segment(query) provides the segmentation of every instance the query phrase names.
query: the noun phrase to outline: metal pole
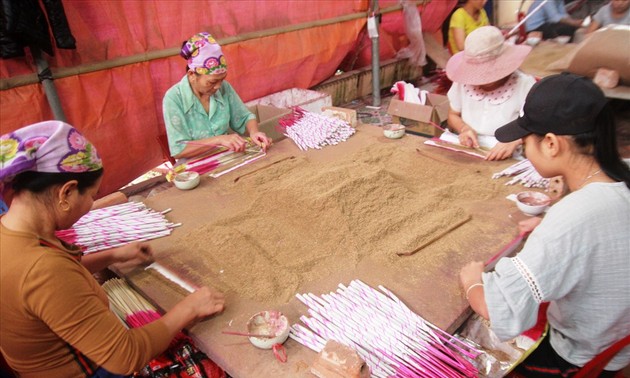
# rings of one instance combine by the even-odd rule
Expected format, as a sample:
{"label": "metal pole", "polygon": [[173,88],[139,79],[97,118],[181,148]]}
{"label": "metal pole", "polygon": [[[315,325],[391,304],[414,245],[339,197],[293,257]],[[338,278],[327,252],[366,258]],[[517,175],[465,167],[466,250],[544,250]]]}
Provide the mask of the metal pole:
{"label": "metal pole", "polygon": [[52,110],[54,118],[61,121],[67,122],[63,109],[55,88],[52,78],[52,73],[47,61],[43,57],[40,49],[36,47],[30,47],[31,52],[35,61],[38,77],[43,86],[49,105]]}
{"label": "metal pole", "polygon": [[[376,107],[380,107],[381,103],[380,92],[380,58],[379,54],[380,50],[379,45],[379,38],[377,34],[375,37],[371,38],[372,42],[372,106]],[[372,15],[371,16],[375,18],[375,24],[377,32],[378,30],[378,0],[371,0],[372,2],[371,10]]]}

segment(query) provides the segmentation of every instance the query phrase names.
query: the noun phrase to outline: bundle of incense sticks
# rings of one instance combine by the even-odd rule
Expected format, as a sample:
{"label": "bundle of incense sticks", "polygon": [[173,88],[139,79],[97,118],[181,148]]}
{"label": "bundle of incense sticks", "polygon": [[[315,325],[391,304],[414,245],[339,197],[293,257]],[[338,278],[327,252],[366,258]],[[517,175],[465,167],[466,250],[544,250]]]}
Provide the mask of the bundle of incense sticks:
{"label": "bundle of incense sticks", "polygon": [[58,238],[68,243],[80,246],[85,254],[121,246],[136,241],[144,241],[170,235],[173,228],[178,227],[182,223],[174,224],[166,219],[165,215],[170,209],[158,212],[149,208],[142,203],[134,202],[128,202],[123,204],[92,210],[81,218],[69,229],[55,232]]}
{"label": "bundle of incense sticks", "polygon": [[439,138],[435,137],[425,141],[424,144],[445,149],[452,151],[459,152],[478,158],[484,159],[488,156],[488,151],[478,147],[476,148],[469,147],[443,140]]}
{"label": "bundle of incense sticks", "polygon": [[328,339],[332,339],[355,350],[369,366],[373,377],[478,377],[478,369],[470,362],[482,353],[479,350],[443,331],[414,313],[398,298],[383,286],[379,286],[380,291],[374,289],[359,280],[354,280],[347,287],[340,284],[336,292],[318,297],[312,294],[298,294],[297,298],[307,306],[310,317],[304,316],[299,318],[307,327],[294,323],[289,336],[303,345],[317,352],[322,351]]}
{"label": "bundle of incense sticks", "polygon": [[357,131],[347,122],[340,119],[310,112],[296,106],[293,113],[280,119],[279,124],[279,129],[283,134],[291,139],[301,150],[316,149],[320,149],[328,145],[335,145],[346,140]]}
{"label": "bundle of incense sticks", "polygon": [[[148,324],[158,319],[162,316],[153,305],[142,296],[134,290],[129,285],[125,280],[118,278],[114,278],[105,282],[102,286],[108,297],[110,304],[110,308],[124,324],[131,328],[138,328]],[[169,348],[176,347],[180,342],[185,341],[193,342],[182,332],[178,332],[170,343]]]}
{"label": "bundle of incense sticks", "polygon": [[252,162],[266,156],[265,152],[248,139],[248,144],[245,152],[238,152],[230,151],[223,147],[215,149],[208,155],[189,161],[174,168],[173,173],[166,177],[172,179],[175,173],[187,171],[193,171],[201,174],[210,173],[210,176],[215,178],[227,173],[244,165]]}
{"label": "bundle of incense sticks", "polygon": [[548,188],[550,180],[542,177],[536,170],[527,158],[516,163],[500,172],[496,173],[492,176],[495,179],[506,176],[510,177],[513,176],[512,179],[505,183],[505,185],[512,185],[520,183],[525,187],[544,188]]}
{"label": "bundle of incense sticks", "polygon": [[107,280],[102,286],[110,300],[110,307],[115,314],[127,325],[132,328],[136,328],[148,324],[161,317],[160,313],[143,297],[135,291],[123,280],[118,278]]}

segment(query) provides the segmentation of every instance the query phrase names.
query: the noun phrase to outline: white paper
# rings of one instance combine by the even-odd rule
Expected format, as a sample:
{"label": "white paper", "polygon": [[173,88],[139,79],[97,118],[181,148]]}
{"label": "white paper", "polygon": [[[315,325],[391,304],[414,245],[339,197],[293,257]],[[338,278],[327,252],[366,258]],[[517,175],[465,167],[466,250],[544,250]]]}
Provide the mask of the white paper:
{"label": "white paper", "polygon": [[368,17],[367,22],[368,34],[370,38],[376,38],[379,36],[378,31],[378,29],[375,17],[371,16],[373,17]]}

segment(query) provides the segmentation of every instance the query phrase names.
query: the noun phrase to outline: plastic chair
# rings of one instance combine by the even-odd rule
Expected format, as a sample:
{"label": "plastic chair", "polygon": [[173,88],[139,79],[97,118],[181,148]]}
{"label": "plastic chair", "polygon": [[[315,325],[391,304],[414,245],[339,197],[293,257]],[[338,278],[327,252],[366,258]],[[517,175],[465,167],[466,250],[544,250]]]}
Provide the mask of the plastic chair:
{"label": "plastic chair", "polygon": [[[602,372],[604,368],[614,356],[626,346],[630,345],[630,334],[621,339],[599,354],[586,364],[575,374],[573,378],[584,378],[597,377]],[[615,377],[623,378],[623,373],[619,372]]]}

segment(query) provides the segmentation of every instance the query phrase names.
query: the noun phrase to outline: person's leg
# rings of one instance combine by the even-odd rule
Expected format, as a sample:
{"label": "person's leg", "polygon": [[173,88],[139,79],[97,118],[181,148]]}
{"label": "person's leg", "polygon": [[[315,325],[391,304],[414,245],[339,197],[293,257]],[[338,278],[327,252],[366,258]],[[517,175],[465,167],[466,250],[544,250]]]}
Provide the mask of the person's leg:
{"label": "person's leg", "polygon": [[567,24],[561,23],[555,23],[557,24],[553,24],[553,27],[557,36],[570,36],[572,39],[574,35],[577,28],[573,26]]}
{"label": "person's leg", "polygon": [[549,24],[547,23],[542,25],[536,29],[531,31],[538,31],[542,33],[542,38],[543,40],[552,39],[556,37],[557,37],[554,26],[556,24]]}

